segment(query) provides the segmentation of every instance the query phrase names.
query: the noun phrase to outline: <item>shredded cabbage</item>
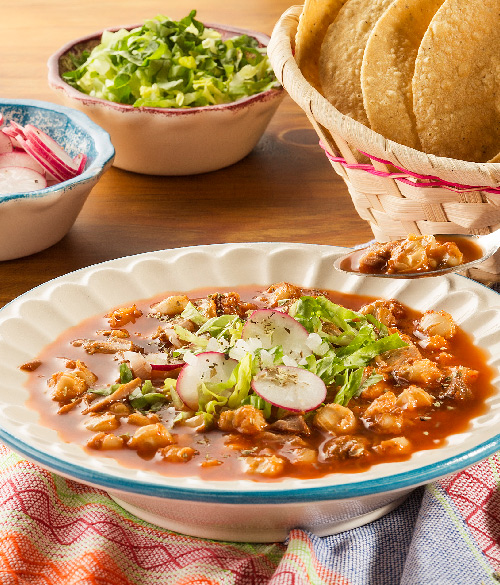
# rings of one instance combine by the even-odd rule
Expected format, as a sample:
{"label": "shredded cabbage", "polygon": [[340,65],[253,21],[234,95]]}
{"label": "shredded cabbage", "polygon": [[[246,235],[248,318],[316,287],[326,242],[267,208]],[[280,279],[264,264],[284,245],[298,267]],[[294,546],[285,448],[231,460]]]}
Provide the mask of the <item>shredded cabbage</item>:
{"label": "shredded cabbage", "polygon": [[195,19],[196,11],[192,10],[189,15],[177,22],[161,15],[147,21],[140,27],[130,30],[122,29],[116,32],[104,31],[100,43],[91,52],[85,51],[80,58],[73,57],[75,69],[64,73],[63,78],[77,89],[91,96],[115,102],[141,107],[185,108],[227,103],[279,86],[269,61],[265,47],[260,47],[257,40],[246,35],[223,40],[219,32],[208,28]]}
{"label": "shredded cabbage", "polygon": [[[377,355],[407,346],[398,333],[389,333],[388,329],[371,315],[364,315],[333,303],[325,297],[303,296],[290,307],[289,313],[310,332],[307,343],[313,353],[292,364],[310,371],[320,377],[326,385],[336,389],[334,402],[345,406],[366,388],[382,380],[382,376],[371,371],[370,363]],[[252,379],[260,370],[274,367],[282,364],[289,365],[290,358],[279,344],[264,350],[259,339],[255,338],[242,339],[243,320],[237,315],[228,314],[208,319],[192,304],[188,304],[181,316],[201,325],[194,333],[178,325],[174,325],[175,334],[189,345],[174,351],[174,356],[183,357],[188,364],[191,356],[206,351],[219,351],[238,361],[227,380],[218,383],[206,382],[199,385],[198,414],[204,414],[207,424],[221,408],[235,409],[243,405],[250,404],[262,410],[268,418],[272,406],[252,391]],[[177,407],[183,403],[177,393],[175,380],[166,378],[162,394],[148,381],[130,395],[132,406],[144,410],[154,410],[160,408],[169,395]],[[120,384],[132,380],[132,372],[126,364],[120,364]],[[339,333],[333,334],[323,331],[327,324],[333,324]],[[106,395],[114,390],[107,388]]]}
{"label": "shredded cabbage", "polygon": [[[371,315],[365,315],[335,304],[325,297],[302,296],[290,308],[289,313],[310,332],[307,342],[313,353],[293,365],[306,369],[320,377],[327,386],[335,386],[337,390],[334,401],[345,406],[364,389],[380,381],[382,377],[365,369],[376,355],[407,346],[398,333],[389,334],[388,329]],[[205,321],[195,334],[177,326],[174,327],[179,336],[192,344],[187,351],[197,353],[211,347],[211,343],[217,339],[219,351],[223,350],[229,356],[239,362],[226,382],[200,385],[199,412],[213,413],[214,409],[224,406],[233,409],[245,404],[263,404],[251,390],[251,380],[259,370],[282,364],[290,365],[288,356],[284,355],[282,347],[278,345],[265,350],[253,338],[241,340],[243,321],[236,315],[224,315]],[[326,323],[334,324],[340,333],[335,335],[323,331]],[[178,350],[177,354],[182,355],[183,350]]]}

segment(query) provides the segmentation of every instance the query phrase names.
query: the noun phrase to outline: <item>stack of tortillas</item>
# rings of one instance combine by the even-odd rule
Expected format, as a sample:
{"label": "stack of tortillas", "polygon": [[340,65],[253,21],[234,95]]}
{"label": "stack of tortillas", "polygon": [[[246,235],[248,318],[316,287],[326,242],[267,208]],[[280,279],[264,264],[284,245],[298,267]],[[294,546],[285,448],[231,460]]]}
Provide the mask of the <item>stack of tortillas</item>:
{"label": "stack of tortillas", "polygon": [[305,0],[295,40],[295,59],[304,76],[334,107],[392,141],[433,155],[474,162],[500,162],[500,0]]}

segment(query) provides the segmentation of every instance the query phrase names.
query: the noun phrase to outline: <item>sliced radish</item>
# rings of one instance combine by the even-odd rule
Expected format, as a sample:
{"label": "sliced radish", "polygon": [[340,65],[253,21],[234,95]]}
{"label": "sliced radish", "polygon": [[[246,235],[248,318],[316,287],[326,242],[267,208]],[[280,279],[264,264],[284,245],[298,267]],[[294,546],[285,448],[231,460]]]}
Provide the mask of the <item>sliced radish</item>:
{"label": "sliced radish", "polygon": [[12,143],[11,138],[4,133],[2,133],[4,132],[0,133],[0,154],[8,153],[12,152],[14,148]]}
{"label": "sliced radish", "polygon": [[[0,168],[19,167],[29,169],[44,175],[46,180],[43,185],[34,189],[45,188],[48,184],[53,185],[73,178],[84,171],[87,160],[87,156],[83,152],[73,158],[54,140],[46,133],[30,124],[23,126],[12,120],[7,125],[2,127],[0,133],[0,157],[6,154],[12,155],[12,160],[4,159],[0,164]],[[22,175],[20,185],[12,185],[13,172],[3,174],[2,184],[5,190],[0,193],[6,193],[21,192],[27,189],[23,181],[27,181],[28,189],[33,191],[33,185],[29,183],[26,175]],[[0,125],[5,120],[0,113]]]}
{"label": "sliced radish", "polygon": [[11,166],[15,166],[29,168],[38,172],[41,174],[44,174],[44,169],[40,164],[24,151],[17,150],[12,152],[6,153],[0,155],[0,168],[5,167]]}
{"label": "sliced radish", "polygon": [[281,365],[276,367],[260,371],[252,380],[252,390],[266,401],[278,407],[294,412],[306,412],[317,408],[326,398],[327,389],[323,381],[318,376],[307,370],[295,367]]}
{"label": "sliced radish", "polygon": [[20,136],[18,136],[17,139],[27,154],[29,155],[43,167],[48,174],[59,182],[67,180],[66,176],[60,174],[59,170],[48,163],[45,157],[35,150],[32,147],[27,141]]}
{"label": "sliced radish", "polygon": [[173,360],[168,354],[162,353],[153,353],[144,355],[137,352],[127,351],[123,353],[124,359],[129,362],[129,365],[136,377],[140,377],[144,380],[153,377],[165,377],[164,374],[178,369],[185,365],[185,361]]}
{"label": "sliced radish", "polygon": [[263,349],[269,349],[278,345],[282,346],[284,354],[293,357],[305,357],[312,354],[311,349],[306,345],[306,341],[309,335],[308,331],[297,321],[292,317],[286,313],[271,309],[258,309],[249,317],[242,329],[242,339],[246,341],[252,338],[260,339]]}
{"label": "sliced radish", "polygon": [[6,135],[10,138],[14,138],[18,134],[16,130],[14,130],[11,126],[7,126],[2,128],[2,133]]}
{"label": "sliced radish", "polygon": [[[29,137],[24,140],[31,148],[47,161],[50,165],[58,170],[60,174],[68,179],[76,176],[77,172],[74,168],[71,168],[61,161],[61,159],[54,155],[54,153],[46,148],[42,143],[31,137]],[[19,140],[18,136],[17,140]]]}
{"label": "sliced radish", "polygon": [[22,135],[20,136],[25,137],[24,127],[13,120],[10,121],[10,126],[16,131],[17,135]]}
{"label": "sliced radish", "polygon": [[16,132],[15,132],[11,134],[6,128],[1,128],[2,132],[1,133],[9,137],[10,140],[13,147],[13,153],[17,150],[19,150],[23,151],[22,147],[19,144],[16,138],[17,134]]}
{"label": "sliced radish", "polygon": [[57,142],[44,132],[30,124],[24,125],[24,131],[27,139],[37,144],[42,148],[46,149],[51,155],[63,165],[65,165],[70,171],[77,172],[78,166],[68,154]]}
{"label": "sliced radish", "polygon": [[[182,401],[192,410],[198,410],[199,392],[199,388],[202,383],[219,383],[226,382],[237,365],[238,361],[228,357],[225,354],[217,352],[204,352],[197,355],[187,364],[182,368],[177,379],[176,389]],[[227,390],[227,397],[231,393],[232,389]]]}
{"label": "sliced radish", "polygon": [[155,353],[147,354],[145,357],[153,371],[171,371],[177,369],[186,363],[182,360],[175,359],[165,353]]}
{"label": "sliced radish", "polygon": [[76,170],[70,168],[65,164],[39,141],[28,136],[24,141],[18,136],[17,139],[25,149],[27,145],[50,165],[57,170],[58,174],[66,180],[76,176]]}
{"label": "sliced radish", "polygon": [[9,124],[2,128],[2,132],[8,136],[12,138],[14,138],[20,135],[20,136],[24,138],[25,136],[23,127],[15,122],[16,121],[10,121]]}
{"label": "sliced radish", "polygon": [[81,174],[84,171],[87,160],[87,156],[83,153],[81,153],[74,157],[73,161],[75,165],[77,168],[77,174]]}
{"label": "sliced radish", "polygon": [[9,167],[0,168],[0,194],[7,194],[36,191],[45,188],[47,184],[45,177],[41,174],[31,169],[20,167],[11,166]]}
{"label": "sliced radish", "polygon": [[175,370],[185,365],[185,362],[180,361],[178,362],[173,362],[162,364],[158,364],[152,363],[150,364],[151,368],[152,371],[165,372],[167,372]]}

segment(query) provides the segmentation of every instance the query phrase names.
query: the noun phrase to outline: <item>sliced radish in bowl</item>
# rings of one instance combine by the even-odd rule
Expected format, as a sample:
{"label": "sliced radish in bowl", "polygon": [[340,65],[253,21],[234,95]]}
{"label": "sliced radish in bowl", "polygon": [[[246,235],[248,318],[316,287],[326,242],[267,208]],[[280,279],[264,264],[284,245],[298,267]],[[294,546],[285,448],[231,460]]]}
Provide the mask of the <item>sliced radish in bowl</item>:
{"label": "sliced radish in bowl", "polygon": [[0,168],[0,194],[10,194],[36,191],[45,188],[47,184],[46,178],[38,172],[25,167],[8,166],[6,167]]}
{"label": "sliced radish in bowl", "polygon": [[78,169],[78,164],[75,165],[74,161],[62,147],[46,133],[30,124],[27,124],[24,128],[24,132],[28,140],[37,145],[44,150],[59,163],[67,168],[71,172],[76,173]]}
{"label": "sliced radish in bowl", "polygon": [[62,172],[56,167],[47,161],[46,157],[35,150],[28,141],[19,136],[18,135],[17,139],[22,147],[24,148],[25,152],[29,155],[42,166],[49,175],[55,179],[60,182],[64,181],[70,178],[64,171]]}
{"label": "sliced radish in bowl", "polygon": [[3,134],[4,134],[10,138],[10,139],[15,138],[18,134],[18,133],[11,125],[4,127],[1,129]]}
{"label": "sliced radish in bowl", "polygon": [[[5,154],[18,155],[26,155],[31,158],[31,162],[25,157],[10,161],[5,160],[0,164],[0,168],[13,166],[25,167],[44,175],[51,185],[72,179],[84,171],[87,160],[87,156],[83,153],[79,153],[73,158],[53,139],[47,134],[38,128],[30,124],[23,126],[12,120],[0,130],[0,157]],[[21,192],[25,190],[22,183],[17,186],[9,186],[10,190],[0,192],[5,194]],[[47,181],[44,186],[37,189],[47,187]],[[13,182],[11,177],[7,183]]]}
{"label": "sliced radish in bowl", "polygon": [[164,377],[168,373],[178,369],[185,365],[184,361],[172,359],[168,354],[160,352],[147,354],[146,355],[136,352],[128,351],[123,353],[124,359],[129,362],[129,365],[136,377],[140,377],[144,380],[153,377]]}
{"label": "sliced radish in bowl", "polygon": [[40,173],[40,174],[44,174],[44,170],[40,163],[34,159],[28,154],[24,151],[15,151],[1,154],[0,155],[0,168],[7,167],[23,167],[31,169]]}
{"label": "sliced radish in bowl", "polygon": [[[203,352],[190,359],[188,363],[181,370],[177,379],[176,390],[183,402],[191,409],[195,411],[198,410],[199,388],[202,383],[222,383],[227,381],[230,377],[232,372],[237,365],[238,361],[218,352]],[[228,390],[227,395],[232,391]]]}
{"label": "sliced radish in bowl", "polygon": [[30,149],[43,159],[50,165],[57,170],[60,175],[65,178],[65,180],[69,179],[76,175],[76,170],[67,166],[60,158],[56,156],[39,141],[30,137],[23,140],[21,137],[17,137],[18,142],[25,148],[29,144]]}
{"label": "sliced radish in bowl", "polygon": [[75,165],[77,168],[77,174],[81,174],[84,171],[87,160],[87,156],[83,153],[81,153],[74,157],[73,161]]}
{"label": "sliced radish in bowl", "polygon": [[281,346],[285,355],[296,357],[305,357],[312,354],[311,350],[306,344],[309,334],[307,330],[297,321],[292,317],[286,313],[272,309],[258,309],[249,317],[242,329],[242,338],[246,341],[252,338],[260,339],[263,349],[269,349],[275,346]]}
{"label": "sliced radish in bowl", "polygon": [[165,353],[155,353],[147,354],[145,357],[149,363],[152,371],[164,372],[168,372],[179,368],[185,365],[184,360],[176,359]]}
{"label": "sliced radish in bowl", "polygon": [[4,128],[4,132],[8,130],[15,133],[16,136],[19,135],[25,138],[25,136],[24,127],[13,120],[9,121],[9,125]]}
{"label": "sliced radish in bowl", "polygon": [[0,154],[9,153],[11,153],[14,149],[12,142],[10,137],[4,133],[0,133]]}
{"label": "sliced radish in bowl", "polygon": [[323,381],[315,374],[302,368],[281,365],[274,368],[262,370],[252,379],[252,390],[266,401],[280,408],[294,412],[305,412],[313,410],[319,406],[326,398],[327,388]]}

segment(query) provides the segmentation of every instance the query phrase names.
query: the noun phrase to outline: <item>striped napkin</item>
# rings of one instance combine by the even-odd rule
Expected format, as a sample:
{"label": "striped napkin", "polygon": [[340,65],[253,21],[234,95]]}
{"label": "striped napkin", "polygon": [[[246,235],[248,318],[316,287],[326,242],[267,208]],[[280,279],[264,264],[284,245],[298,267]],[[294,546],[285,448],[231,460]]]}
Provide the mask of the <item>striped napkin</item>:
{"label": "striped napkin", "polygon": [[104,492],[52,474],[18,456],[0,443],[0,585],[487,585],[500,583],[500,457],[498,453],[469,469],[423,488],[416,489],[399,508],[375,522],[338,535],[321,538],[299,529],[292,530],[285,543],[253,544],[219,542],[189,537],[158,528],[126,512]]}

